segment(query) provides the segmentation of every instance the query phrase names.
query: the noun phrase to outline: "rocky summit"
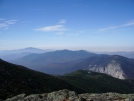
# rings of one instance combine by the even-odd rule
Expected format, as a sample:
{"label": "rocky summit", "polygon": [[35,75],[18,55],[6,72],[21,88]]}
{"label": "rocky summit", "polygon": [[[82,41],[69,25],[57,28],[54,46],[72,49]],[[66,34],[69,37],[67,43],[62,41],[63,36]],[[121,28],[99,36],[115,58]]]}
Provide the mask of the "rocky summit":
{"label": "rocky summit", "polygon": [[27,94],[22,94],[15,96],[11,98],[6,99],[5,101],[134,101],[134,94],[127,94],[111,93],[100,93],[102,94],[93,93],[77,94],[76,92],[67,90],[68,89],[64,89],[64,90],[55,91],[50,93],[38,94],[27,95],[29,96],[25,95]]}

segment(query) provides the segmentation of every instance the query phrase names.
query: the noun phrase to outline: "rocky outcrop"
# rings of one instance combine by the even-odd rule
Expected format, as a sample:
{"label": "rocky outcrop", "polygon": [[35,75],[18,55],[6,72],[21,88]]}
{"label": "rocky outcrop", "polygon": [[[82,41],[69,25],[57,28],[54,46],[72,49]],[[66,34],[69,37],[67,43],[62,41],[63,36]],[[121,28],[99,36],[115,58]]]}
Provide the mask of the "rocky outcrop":
{"label": "rocky outcrop", "polygon": [[78,96],[78,94],[76,92],[67,90],[66,88],[65,90],[53,91],[55,92],[40,94],[34,94],[27,96],[25,94],[21,94],[17,96],[7,99],[6,101],[19,101],[17,100],[22,101],[82,101],[80,96]]}
{"label": "rocky outcrop", "polygon": [[6,100],[4,101],[134,101],[134,94],[127,94],[111,93],[107,93],[95,94],[91,93],[81,94],[77,94],[76,92],[67,90],[68,89],[64,89],[64,90],[55,91],[50,93],[38,94],[34,94],[26,96],[26,94],[21,94],[17,96],[10,98],[9,98]]}
{"label": "rocky outcrop", "polygon": [[128,58],[116,55],[100,55],[96,56],[90,57],[84,60],[83,60],[72,67],[74,71],[79,69],[83,69],[93,71],[95,72],[104,73],[116,78],[121,79],[133,79],[134,81],[134,64],[133,60]]}
{"label": "rocky outcrop", "polygon": [[94,66],[90,65],[89,68],[90,71],[98,72],[107,74],[112,76],[113,77],[121,79],[126,79],[127,77],[121,67],[119,63],[115,61],[111,61],[110,63],[105,66],[101,66],[95,65]]}

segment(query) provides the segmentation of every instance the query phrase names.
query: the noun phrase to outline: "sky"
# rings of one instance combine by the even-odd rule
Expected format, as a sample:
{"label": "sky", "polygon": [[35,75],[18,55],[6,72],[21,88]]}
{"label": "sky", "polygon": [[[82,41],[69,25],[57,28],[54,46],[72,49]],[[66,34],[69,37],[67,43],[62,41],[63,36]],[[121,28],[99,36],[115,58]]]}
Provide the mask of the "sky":
{"label": "sky", "polygon": [[80,50],[80,49],[92,51],[111,51],[109,52],[116,51],[134,51],[134,0],[0,0],[0,50],[11,50],[24,48],[29,47],[33,47],[43,49],[63,49]]}

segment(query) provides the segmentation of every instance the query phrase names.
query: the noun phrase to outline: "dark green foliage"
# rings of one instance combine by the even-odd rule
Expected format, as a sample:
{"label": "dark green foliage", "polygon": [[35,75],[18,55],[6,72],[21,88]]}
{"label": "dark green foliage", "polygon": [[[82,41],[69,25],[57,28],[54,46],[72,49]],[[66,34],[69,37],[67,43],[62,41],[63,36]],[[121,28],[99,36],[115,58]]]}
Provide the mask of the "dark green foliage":
{"label": "dark green foliage", "polygon": [[105,74],[93,72],[91,72],[84,70],[79,70],[72,73],[68,74],[67,74],[63,76],[59,76],[59,78],[65,80],[71,84],[72,84],[84,90],[86,91],[84,92],[91,93],[101,93],[110,92],[127,93],[134,93],[134,81],[132,80],[122,80],[114,78]]}
{"label": "dark green foliage", "polygon": [[23,93],[30,94],[38,93],[42,93],[49,92],[62,89],[67,89],[74,90],[80,93],[81,92],[85,92],[80,89],[76,88],[78,87],[72,86],[72,85],[68,83],[63,80],[58,79],[57,77],[51,76],[50,75],[35,71],[29,69],[22,66],[11,64],[6,62],[2,60],[0,60],[0,99],[2,99],[9,98],[9,97]]}

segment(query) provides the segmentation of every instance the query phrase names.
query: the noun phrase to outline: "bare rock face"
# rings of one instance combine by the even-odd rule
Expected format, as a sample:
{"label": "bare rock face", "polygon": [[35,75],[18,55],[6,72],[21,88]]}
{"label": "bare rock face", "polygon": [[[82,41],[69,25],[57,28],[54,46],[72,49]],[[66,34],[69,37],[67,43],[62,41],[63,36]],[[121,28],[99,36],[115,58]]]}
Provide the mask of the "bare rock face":
{"label": "bare rock face", "polygon": [[91,64],[89,67],[90,72],[91,71],[103,73],[110,75],[113,77],[120,79],[126,79],[127,77],[124,72],[119,63],[115,61],[111,61],[110,63],[105,66],[105,67],[100,65],[100,66],[95,65],[91,67]]}
{"label": "bare rock face", "polygon": [[131,59],[124,57],[116,55],[100,55],[96,56],[90,57],[86,59],[85,59],[73,66],[73,70],[83,69],[92,71],[102,73],[104,73],[116,78],[121,79],[134,79],[134,63],[133,59]]}
{"label": "bare rock face", "polygon": [[4,101],[134,101],[134,94],[127,94],[111,93],[107,93],[95,94],[91,93],[81,94],[77,94],[76,92],[67,90],[68,89],[64,89],[64,90],[55,91],[50,93],[38,94],[34,94],[27,96],[25,94],[21,94],[17,96],[10,98],[9,98],[6,100]]}

